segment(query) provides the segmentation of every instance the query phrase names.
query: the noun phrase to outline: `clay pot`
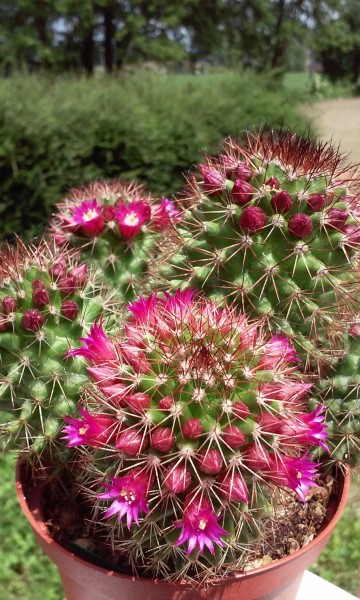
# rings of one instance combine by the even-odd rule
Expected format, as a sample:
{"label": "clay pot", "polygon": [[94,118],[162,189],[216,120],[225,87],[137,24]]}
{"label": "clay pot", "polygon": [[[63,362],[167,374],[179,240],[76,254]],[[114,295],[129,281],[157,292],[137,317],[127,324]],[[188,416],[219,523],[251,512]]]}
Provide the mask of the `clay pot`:
{"label": "clay pot", "polygon": [[128,576],[92,564],[76,556],[55,542],[50,536],[42,515],[42,500],[41,487],[24,479],[25,470],[18,463],[16,484],[19,502],[32,528],[38,542],[50,559],[56,564],[62,580],[67,600],[204,600],[275,600],[295,600],[305,569],[313,563],[329,540],[335,526],[343,511],[348,495],[350,483],[349,469],[344,475],[339,474],[338,496],[331,499],[328,506],[326,519],[320,532],[313,541],[293,554],[269,565],[225,578],[220,584],[206,589],[193,589],[187,584],[171,584],[160,581]]}

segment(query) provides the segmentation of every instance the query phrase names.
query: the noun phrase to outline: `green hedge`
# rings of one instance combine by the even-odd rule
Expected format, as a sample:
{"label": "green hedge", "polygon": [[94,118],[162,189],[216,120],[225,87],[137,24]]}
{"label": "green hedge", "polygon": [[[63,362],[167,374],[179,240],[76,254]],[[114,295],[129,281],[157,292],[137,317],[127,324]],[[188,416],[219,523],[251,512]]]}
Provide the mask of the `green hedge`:
{"label": "green hedge", "polygon": [[68,188],[99,177],[123,176],[128,179],[134,177],[148,184],[153,193],[168,194],[177,190],[182,182],[182,175],[199,157],[202,150],[211,150],[225,136],[240,133],[243,128],[256,128],[266,123],[275,128],[283,124],[303,131],[305,125],[296,112],[294,96],[272,90],[269,79],[248,73],[220,72],[197,76],[140,73],[115,77],[99,76],[92,79],[77,79],[66,77],[51,80],[34,76],[16,76],[0,81],[0,238],[15,232],[22,233],[37,224],[43,226],[51,212],[51,207]]}

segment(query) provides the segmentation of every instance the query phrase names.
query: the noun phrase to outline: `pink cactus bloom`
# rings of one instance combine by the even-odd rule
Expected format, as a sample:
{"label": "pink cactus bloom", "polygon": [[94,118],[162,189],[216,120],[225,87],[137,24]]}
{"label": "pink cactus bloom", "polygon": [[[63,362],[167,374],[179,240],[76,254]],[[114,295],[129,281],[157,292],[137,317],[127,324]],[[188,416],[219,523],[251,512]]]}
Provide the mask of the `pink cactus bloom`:
{"label": "pink cactus bloom", "polygon": [[325,416],[323,413],[325,407],[320,405],[312,413],[300,413],[295,415],[292,421],[288,419],[282,421],[280,430],[279,431],[281,435],[279,439],[279,443],[286,445],[293,445],[297,446],[302,445],[318,445],[328,452],[329,450],[325,442],[327,435],[327,426],[324,422]]}
{"label": "pink cactus bloom", "polygon": [[161,230],[167,228],[170,224],[178,222],[180,219],[180,212],[172,201],[164,197],[163,197],[161,201],[160,205],[153,206],[152,215],[152,222],[155,227]]}
{"label": "pink cactus bloom", "polygon": [[151,212],[149,204],[144,201],[134,201],[127,204],[123,204],[116,210],[116,216],[119,232],[125,240],[129,240],[135,237],[140,231],[143,225],[150,220]]}
{"label": "pink cactus bloom", "polygon": [[114,435],[117,422],[112,418],[105,415],[94,415],[85,409],[79,406],[79,412],[83,419],[78,419],[70,417],[64,417],[67,424],[63,429],[64,436],[61,438],[67,440],[67,447],[73,447],[81,445],[86,445],[92,447],[97,447],[108,443]]}
{"label": "pink cactus bloom", "polygon": [[146,514],[149,512],[147,496],[151,483],[148,476],[144,473],[135,470],[122,477],[112,477],[112,484],[103,483],[102,485],[109,491],[96,495],[100,499],[115,499],[112,503],[109,509],[105,513],[104,518],[109,518],[117,514],[120,521],[125,514],[129,531],[133,522],[139,525],[139,513],[142,512]]}
{"label": "pink cactus bloom", "polygon": [[309,460],[307,456],[298,457],[280,456],[282,457],[275,456],[272,460],[272,464],[269,470],[263,471],[263,476],[269,479],[277,485],[282,485],[291,489],[297,494],[301,501],[306,502],[306,497],[310,487],[318,487],[314,480],[318,476],[317,469],[320,463],[314,463]]}
{"label": "pink cactus bloom", "polygon": [[220,546],[224,546],[224,543],[220,536],[226,535],[228,532],[219,526],[218,521],[220,517],[215,515],[211,507],[210,503],[204,501],[200,503],[195,500],[184,510],[183,519],[179,522],[174,523],[176,527],[181,527],[182,529],[180,536],[175,545],[178,546],[184,543],[188,542],[187,555],[190,555],[193,550],[197,548],[202,556],[205,546],[209,550],[211,554],[215,554],[214,543]]}
{"label": "pink cactus bloom", "polygon": [[270,340],[270,341],[263,346],[264,353],[261,358],[257,366],[258,368],[271,370],[276,369],[281,365],[290,363],[298,360],[295,350],[289,340],[283,335],[275,334]]}
{"label": "pink cactus bloom", "polygon": [[114,345],[106,335],[103,329],[102,321],[99,324],[96,321],[91,327],[88,336],[85,338],[80,338],[80,341],[85,345],[81,348],[73,349],[68,352],[66,356],[69,357],[78,356],[82,356],[90,363],[94,365],[113,361],[117,359],[117,354]]}
{"label": "pink cactus bloom", "polygon": [[73,219],[75,224],[79,225],[84,233],[92,237],[95,237],[99,235],[104,231],[105,223],[102,214],[102,206],[95,200],[85,200],[80,206],[75,208],[73,215]]}
{"label": "pink cactus bloom", "polygon": [[305,402],[307,394],[312,387],[311,383],[300,382],[288,380],[280,383],[266,383],[259,386],[259,395],[269,402],[276,400],[285,404],[294,405],[299,408],[305,407]]}

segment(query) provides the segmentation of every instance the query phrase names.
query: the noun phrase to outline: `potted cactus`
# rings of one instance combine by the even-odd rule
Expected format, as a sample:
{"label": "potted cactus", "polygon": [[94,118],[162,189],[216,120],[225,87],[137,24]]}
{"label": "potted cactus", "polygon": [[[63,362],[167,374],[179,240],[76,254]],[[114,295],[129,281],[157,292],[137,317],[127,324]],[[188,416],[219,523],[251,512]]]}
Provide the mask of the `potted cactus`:
{"label": "potted cactus", "polygon": [[[22,268],[4,269],[1,299],[0,342],[6,360],[1,364],[3,388],[4,409],[16,412],[1,429],[8,442],[27,440],[29,469],[23,465],[18,468],[18,496],[42,547],[58,565],[68,600],[99,600],[127,595],[183,600],[195,598],[294,598],[303,572],[325,544],[343,508],[350,483],[346,462],[358,460],[358,406],[355,379],[350,392],[346,387],[358,357],[356,319],[358,312],[358,198],[355,173],[334,149],[286,132],[248,135],[245,144],[228,141],[218,157],[207,158],[176,205],[165,199],[155,204],[140,188],[115,182],[74,190],[58,209],[50,228],[58,248],[40,262],[35,248]],[[311,543],[268,565],[266,524],[282,523],[295,505],[305,508],[335,462],[338,482],[319,535]],[[61,505],[74,502],[75,491],[95,546],[84,544],[84,536],[66,539],[64,547],[54,541],[43,518],[54,520],[46,505],[58,502],[61,488]],[[95,272],[108,286],[105,297],[133,303],[109,306],[98,284],[88,284],[87,271],[78,257],[95,266]],[[135,292],[143,286],[154,291],[133,301]],[[65,241],[77,249],[68,264]]]}

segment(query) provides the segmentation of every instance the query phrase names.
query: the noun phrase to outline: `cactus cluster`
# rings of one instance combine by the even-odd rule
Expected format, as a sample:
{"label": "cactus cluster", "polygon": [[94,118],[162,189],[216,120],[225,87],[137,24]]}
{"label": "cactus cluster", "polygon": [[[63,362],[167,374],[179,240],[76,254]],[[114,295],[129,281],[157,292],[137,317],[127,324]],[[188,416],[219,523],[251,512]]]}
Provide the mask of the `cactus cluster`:
{"label": "cactus cluster", "polygon": [[190,290],[141,298],[129,306],[130,313],[117,336],[108,336],[101,322],[94,323],[82,346],[69,352],[69,356],[85,358],[94,389],[89,389],[78,417],[67,418],[63,436],[70,447],[81,446],[87,457],[84,487],[97,497],[97,507],[111,526],[111,538],[116,550],[127,557],[136,573],[150,572],[154,576],[199,581],[240,567],[244,546],[259,530],[261,513],[266,509],[275,486],[292,490],[305,502],[309,486],[314,486],[318,465],[311,460],[310,450],[317,446],[326,449],[326,431],[322,406],[309,413],[306,399],[311,384],[301,380],[297,367],[298,358],[289,340],[281,335],[268,336],[260,319],[252,321],[232,307],[221,306]]}
{"label": "cactus cluster", "polygon": [[10,447],[17,442],[18,446],[24,445],[36,452],[42,452],[47,444],[56,441],[65,415],[72,414],[76,409],[81,387],[86,379],[86,373],[81,361],[65,361],[65,355],[70,345],[87,331],[87,327],[107,306],[100,286],[89,273],[86,264],[78,262],[74,252],[63,248],[60,252],[49,242],[42,240],[38,246],[25,246],[20,240],[14,247],[6,246],[0,253],[0,346],[1,353],[0,374],[0,408],[3,415],[0,433],[4,444]]}
{"label": "cactus cluster", "polygon": [[115,290],[117,299],[129,301],[134,297],[135,291],[139,289],[153,252],[157,235],[167,229],[178,220],[179,212],[173,203],[166,198],[157,201],[140,185],[133,182],[128,183],[117,180],[93,182],[84,187],[71,190],[66,198],[56,206],[50,229],[50,232],[59,246],[68,243],[80,250],[82,259],[100,269],[105,282]]}
{"label": "cactus cluster", "polygon": [[203,290],[212,298],[222,297],[253,315],[267,315],[273,327],[290,337],[309,371],[321,371],[332,359],[332,345],[340,344],[334,322],[340,312],[351,312],[357,305],[356,290],[358,275],[353,259],[360,244],[359,213],[360,199],[355,170],[348,166],[335,148],[286,132],[248,134],[244,143],[228,140],[217,157],[206,157],[206,163],[199,165],[198,173],[190,176],[181,203],[183,210],[182,219],[178,226],[179,243],[169,265],[166,256],[160,273],[176,287],[190,285]]}

